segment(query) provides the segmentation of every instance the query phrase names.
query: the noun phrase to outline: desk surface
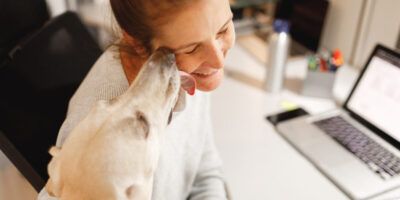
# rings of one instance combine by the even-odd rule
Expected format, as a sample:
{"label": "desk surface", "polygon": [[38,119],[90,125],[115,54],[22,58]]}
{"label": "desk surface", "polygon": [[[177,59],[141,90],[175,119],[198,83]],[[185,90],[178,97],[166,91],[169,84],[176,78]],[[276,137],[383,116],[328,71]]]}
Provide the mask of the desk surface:
{"label": "desk surface", "polygon": [[[212,114],[216,143],[224,164],[224,173],[234,200],[284,199],[307,200],[319,199],[330,200],[344,200],[349,198],[324,176],[309,162],[283,139],[265,119],[265,116],[281,110],[280,102],[284,100],[294,102],[314,113],[322,112],[334,108],[335,104],[332,100],[304,97],[290,91],[286,90],[279,94],[270,94],[259,89],[239,82],[227,76],[220,87],[212,93]],[[238,64],[249,69],[257,67],[245,65],[250,63],[257,65],[249,55],[233,55],[237,60],[228,60],[227,64]],[[374,199],[391,199],[395,196],[400,197],[400,191],[396,190]]]}

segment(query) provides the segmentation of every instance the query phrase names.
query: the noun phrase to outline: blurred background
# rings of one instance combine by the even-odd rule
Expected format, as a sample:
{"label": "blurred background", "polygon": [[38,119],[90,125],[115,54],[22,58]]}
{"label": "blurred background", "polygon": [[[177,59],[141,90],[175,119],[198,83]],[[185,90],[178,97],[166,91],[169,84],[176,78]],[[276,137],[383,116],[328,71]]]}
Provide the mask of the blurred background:
{"label": "blurred background", "polygon": [[[233,56],[227,57],[226,68],[227,76],[236,81],[258,90],[263,90],[269,51],[269,40],[274,31],[272,24],[276,18],[288,20],[290,24],[289,34],[291,38],[291,43],[288,55],[288,59],[303,57],[307,55],[314,55],[324,51],[331,52],[338,49],[345,65],[349,66],[350,70],[356,71],[362,67],[372,49],[378,42],[394,49],[400,49],[400,1],[396,0],[282,0],[230,0],[231,7],[234,14],[234,21],[237,37],[236,45],[232,51]],[[91,35],[102,51],[113,43],[116,36],[115,25],[107,0],[0,0],[0,62],[4,64],[16,46],[52,19],[67,11],[76,12]],[[34,199],[38,193],[2,152],[0,152],[0,200],[11,200]],[[217,136],[217,145],[224,149],[224,140],[221,136]],[[216,111],[213,116],[221,120],[225,116]],[[243,59],[244,55],[252,59],[250,63]],[[224,98],[217,95],[212,98]],[[340,102],[344,99],[334,99]]]}

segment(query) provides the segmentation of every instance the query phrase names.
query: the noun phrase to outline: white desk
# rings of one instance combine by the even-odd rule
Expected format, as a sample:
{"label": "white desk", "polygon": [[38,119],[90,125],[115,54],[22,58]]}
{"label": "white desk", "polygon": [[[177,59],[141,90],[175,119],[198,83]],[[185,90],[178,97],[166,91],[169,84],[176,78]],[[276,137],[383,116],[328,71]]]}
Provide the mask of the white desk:
{"label": "white desk", "polygon": [[[289,91],[285,91],[280,94],[272,95],[254,87],[248,86],[227,76],[220,87],[212,93],[212,114],[217,146],[224,164],[224,173],[234,200],[259,200],[263,199],[282,200],[344,200],[349,198],[344,194],[283,139],[265,119],[265,115],[280,111],[280,101],[287,100],[297,103],[313,113],[321,112],[335,107],[334,101],[314,98],[303,97]],[[243,54],[239,55],[240,48],[234,46],[233,55],[228,56],[227,69],[235,68],[235,64],[245,68],[251,73],[262,68],[251,56]],[[400,197],[400,191],[397,190],[375,199],[393,199],[392,197]],[[253,73],[257,76],[264,76],[259,74]],[[245,66],[250,63],[254,66]],[[252,67],[256,70],[251,71]]]}

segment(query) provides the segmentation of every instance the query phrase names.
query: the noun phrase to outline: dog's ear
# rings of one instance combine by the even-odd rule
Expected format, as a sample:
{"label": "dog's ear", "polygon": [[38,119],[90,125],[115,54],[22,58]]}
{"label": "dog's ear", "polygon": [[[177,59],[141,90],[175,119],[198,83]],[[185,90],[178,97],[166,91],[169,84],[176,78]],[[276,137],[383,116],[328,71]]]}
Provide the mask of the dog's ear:
{"label": "dog's ear", "polygon": [[140,111],[134,111],[133,116],[125,117],[121,120],[120,119],[116,125],[111,128],[115,128],[120,131],[124,133],[131,134],[139,140],[145,140],[149,137],[150,128],[148,119],[144,113]]}
{"label": "dog's ear", "polygon": [[148,137],[150,129],[149,122],[146,116],[143,112],[139,111],[135,111],[137,112],[135,113],[138,124],[138,131],[142,131],[139,134],[143,135],[145,138],[146,140]]}

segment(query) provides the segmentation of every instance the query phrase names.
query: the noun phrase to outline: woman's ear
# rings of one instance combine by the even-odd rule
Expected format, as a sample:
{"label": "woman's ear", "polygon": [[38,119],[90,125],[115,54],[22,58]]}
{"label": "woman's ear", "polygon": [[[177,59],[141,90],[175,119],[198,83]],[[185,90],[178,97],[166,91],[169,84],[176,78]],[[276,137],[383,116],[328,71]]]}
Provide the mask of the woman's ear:
{"label": "woman's ear", "polygon": [[122,30],[123,35],[123,39],[126,43],[132,47],[135,52],[135,53],[141,57],[147,57],[148,55],[148,53],[146,49],[141,42],[132,36],[130,36],[127,32],[123,31]]}

